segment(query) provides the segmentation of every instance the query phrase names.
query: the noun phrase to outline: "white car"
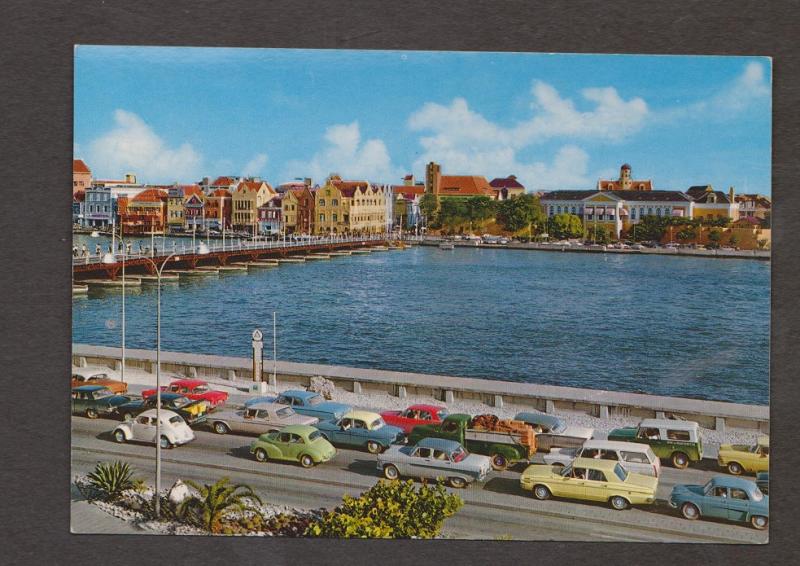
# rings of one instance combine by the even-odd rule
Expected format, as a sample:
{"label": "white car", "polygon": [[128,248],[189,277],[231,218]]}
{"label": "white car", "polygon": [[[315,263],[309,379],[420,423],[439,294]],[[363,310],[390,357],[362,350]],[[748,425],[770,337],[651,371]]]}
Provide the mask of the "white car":
{"label": "white car", "polygon": [[567,466],[576,458],[594,458],[619,462],[627,471],[656,477],[660,475],[660,461],[648,444],[611,441],[600,439],[588,439],[581,447],[573,448],[554,448],[548,453],[543,455],[542,459],[544,463],[553,466]]}
{"label": "white car", "polygon": [[[113,430],[112,435],[117,442],[137,441],[155,444],[156,440],[156,429],[157,409],[151,409],[140,413],[134,420],[121,423]],[[170,410],[161,410],[160,419],[160,442],[162,448],[169,448],[187,443],[195,438],[194,432],[180,415]]]}

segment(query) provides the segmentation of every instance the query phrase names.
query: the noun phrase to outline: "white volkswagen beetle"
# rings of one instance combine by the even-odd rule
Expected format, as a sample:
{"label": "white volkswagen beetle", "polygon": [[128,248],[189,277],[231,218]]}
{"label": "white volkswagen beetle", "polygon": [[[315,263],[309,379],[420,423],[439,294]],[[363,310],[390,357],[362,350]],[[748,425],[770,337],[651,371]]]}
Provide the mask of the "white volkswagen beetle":
{"label": "white volkswagen beetle", "polygon": [[[124,422],[117,426],[112,433],[116,442],[137,441],[151,443],[156,443],[156,428],[157,410],[151,409],[141,413],[133,420]],[[194,433],[181,416],[173,411],[162,409],[160,417],[161,448],[169,448],[187,443],[195,438]]]}

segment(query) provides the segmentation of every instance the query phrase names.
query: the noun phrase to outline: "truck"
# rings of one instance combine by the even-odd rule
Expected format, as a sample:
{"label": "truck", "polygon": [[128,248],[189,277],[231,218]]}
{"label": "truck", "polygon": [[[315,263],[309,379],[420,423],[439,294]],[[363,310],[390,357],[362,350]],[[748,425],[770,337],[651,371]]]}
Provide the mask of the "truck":
{"label": "truck", "polygon": [[439,424],[414,426],[408,437],[408,444],[413,445],[425,438],[439,438],[456,441],[466,448],[468,452],[490,456],[493,470],[504,470],[512,463],[520,461],[528,462],[536,452],[536,436],[533,428],[521,421],[501,420],[493,415],[481,415],[474,417],[467,414],[453,414],[448,416]]}

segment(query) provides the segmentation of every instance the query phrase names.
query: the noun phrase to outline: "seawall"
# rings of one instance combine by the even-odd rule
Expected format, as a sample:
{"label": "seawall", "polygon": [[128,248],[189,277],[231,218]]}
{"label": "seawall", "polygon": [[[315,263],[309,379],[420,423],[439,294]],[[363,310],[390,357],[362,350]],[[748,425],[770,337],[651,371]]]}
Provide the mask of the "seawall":
{"label": "seawall", "polygon": [[[358,368],[280,361],[276,365],[276,380],[272,381],[273,362],[264,360],[263,381],[284,387],[306,387],[312,376],[322,376],[334,382],[337,388],[364,394],[381,393],[404,397],[410,394],[429,395],[447,403],[459,398],[478,401],[497,407],[510,403],[549,413],[556,409],[582,412],[600,418],[626,417],[643,418],[671,417],[699,422],[701,426],[723,432],[727,427],[769,432],[769,406],[724,402],[526,383]],[[226,380],[252,384],[254,392],[258,386],[253,380],[252,360],[247,358],[161,351],[161,371],[210,380]],[[119,369],[121,364],[121,348],[81,344],[73,344],[72,364],[76,366],[99,365]],[[156,351],[126,348],[126,368],[137,368],[154,373],[156,369]]]}

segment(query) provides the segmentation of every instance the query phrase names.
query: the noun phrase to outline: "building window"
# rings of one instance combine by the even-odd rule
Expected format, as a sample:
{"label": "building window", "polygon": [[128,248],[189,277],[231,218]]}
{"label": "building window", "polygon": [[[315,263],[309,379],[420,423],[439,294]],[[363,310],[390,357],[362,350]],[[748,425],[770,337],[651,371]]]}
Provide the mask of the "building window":
{"label": "building window", "polygon": [[332,199],[331,204],[334,207],[338,206],[338,199]]}
{"label": "building window", "polygon": [[337,222],[338,220],[338,215],[335,213],[333,213],[332,216],[332,220],[333,222]]}
{"label": "building window", "polygon": [[649,207],[648,206],[647,213],[650,217],[653,213],[653,211],[651,207]]}
{"label": "building window", "polygon": [[630,210],[631,216],[631,220],[635,220],[636,218],[636,208],[631,208]]}
{"label": "building window", "polygon": [[324,207],[325,205],[325,199],[320,199],[319,202],[319,206]]}
{"label": "building window", "polygon": [[662,210],[659,206],[657,209],[656,207],[656,214],[658,217],[662,216]]}
{"label": "building window", "polygon": [[325,214],[323,213],[319,215],[319,221],[322,223],[326,222],[325,221]]}
{"label": "building window", "polygon": [[561,212],[561,206],[557,206],[557,213],[560,214]]}

